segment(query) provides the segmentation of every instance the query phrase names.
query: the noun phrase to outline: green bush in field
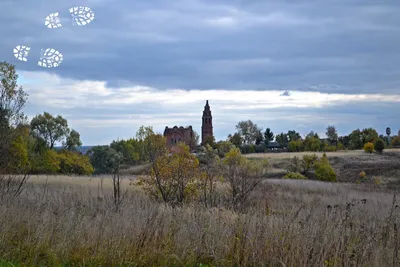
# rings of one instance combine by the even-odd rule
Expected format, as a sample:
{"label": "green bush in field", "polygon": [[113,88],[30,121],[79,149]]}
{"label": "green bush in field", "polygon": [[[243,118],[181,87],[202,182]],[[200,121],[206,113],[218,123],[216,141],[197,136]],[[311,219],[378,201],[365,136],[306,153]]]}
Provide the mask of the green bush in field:
{"label": "green bush in field", "polygon": [[380,138],[376,140],[374,146],[375,150],[379,153],[381,154],[385,148],[385,142],[381,139]]}
{"label": "green bush in field", "polygon": [[332,145],[328,145],[330,146],[326,146],[324,150],[326,152],[333,152],[337,151],[337,147]]}
{"label": "green bush in field", "polygon": [[322,157],[316,164],[315,170],[315,174],[318,180],[322,181],[335,182],[336,182],[336,174],[329,162],[325,153],[324,153]]}
{"label": "green bush in field", "polygon": [[298,172],[291,172],[287,173],[283,178],[286,179],[299,179],[303,180],[304,179],[308,179],[305,176]]}

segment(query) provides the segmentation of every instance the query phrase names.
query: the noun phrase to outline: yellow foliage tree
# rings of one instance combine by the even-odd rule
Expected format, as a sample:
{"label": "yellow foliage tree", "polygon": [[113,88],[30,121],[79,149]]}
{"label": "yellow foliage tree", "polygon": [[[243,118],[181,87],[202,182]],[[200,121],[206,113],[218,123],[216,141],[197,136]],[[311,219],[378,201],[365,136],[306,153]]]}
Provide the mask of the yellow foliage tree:
{"label": "yellow foliage tree", "polygon": [[8,172],[16,174],[29,173],[31,165],[30,163],[28,149],[28,144],[27,140],[29,133],[28,129],[23,127],[19,129],[16,129],[20,131],[16,137],[12,142],[8,152]]}
{"label": "yellow foliage tree", "polygon": [[179,204],[197,196],[197,188],[196,181],[199,176],[199,161],[195,156],[191,154],[188,146],[182,143],[178,143],[178,152],[172,155],[164,155],[156,158],[152,166],[150,174],[151,178],[148,182],[151,186],[150,191],[155,197],[161,197],[164,202],[168,203],[175,202]]}
{"label": "yellow foliage tree", "polygon": [[64,150],[66,151],[63,151],[58,154],[58,158],[60,169],[60,173],[66,174],[87,175],[91,175],[94,171],[94,169],[90,162],[89,157],[80,154],[72,151]]}

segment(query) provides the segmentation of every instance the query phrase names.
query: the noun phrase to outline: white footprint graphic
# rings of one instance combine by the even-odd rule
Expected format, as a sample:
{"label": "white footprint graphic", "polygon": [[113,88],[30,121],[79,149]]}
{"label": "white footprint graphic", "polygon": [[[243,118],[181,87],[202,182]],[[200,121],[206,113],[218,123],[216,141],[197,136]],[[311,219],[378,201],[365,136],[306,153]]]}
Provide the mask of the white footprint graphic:
{"label": "white footprint graphic", "polygon": [[[59,67],[62,62],[64,58],[62,53],[53,48],[47,48],[45,49],[41,49],[41,53],[40,58],[37,64],[38,66],[46,68],[52,68]],[[89,7],[81,6],[77,6],[75,7],[69,8],[70,15],[72,16],[72,21],[73,25],[84,26],[88,24],[94,20],[94,12]],[[13,49],[13,53],[16,59],[20,60],[27,63],[29,54],[31,48],[28,46],[22,45],[18,45]],[[45,19],[45,27],[52,29],[60,28],[64,25],[61,24],[60,17],[58,12],[55,12],[48,15]]]}
{"label": "white footprint graphic", "polygon": [[62,63],[63,59],[63,55],[58,51],[52,48],[48,48],[46,49],[42,49],[41,52],[41,56],[39,61],[38,62],[38,66],[44,67],[47,68],[57,67]]}
{"label": "white footprint graphic", "polygon": [[[45,49],[41,49],[41,55],[37,65],[46,68],[52,68],[60,66],[60,65],[63,61],[63,56],[60,52],[53,48],[49,48]],[[13,49],[14,55],[17,59],[21,61],[26,62],[28,61],[28,58],[29,52],[31,48],[27,46],[22,45],[18,45]]]}
{"label": "white footprint graphic", "polygon": [[45,26],[47,26],[49,28],[58,28],[62,27],[62,24],[60,22],[59,14],[57,11],[56,13],[52,13],[47,16],[45,20]]}
{"label": "white footprint graphic", "polygon": [[27,62],[27,58],[29,54],[30,48],[31,47],[19,45],[13,49],[14,55],[18,60],[22,61]]}
{"label": "white footprint graphic", "polygon": [[[92,21],[94,20],[94,13],[89,7],[81,6],[77,6],[75,7],[69,8],[70,15],[72,16],[72,21],[73,25],[84,26],[88,24]],[[48,15],[45,20],[45,26],[52,29],[57,28],[61,28],[62,26],[58,12],[56,12]]]}
{"label": "white footprint graphic", "polygon": [[69,10],[73,19],[73,24],[76,25],[80,26],[84,26],[88,24],[92,21],[94,20],[94,12],[88,7],[78,6],[76,7],[70,8]]}

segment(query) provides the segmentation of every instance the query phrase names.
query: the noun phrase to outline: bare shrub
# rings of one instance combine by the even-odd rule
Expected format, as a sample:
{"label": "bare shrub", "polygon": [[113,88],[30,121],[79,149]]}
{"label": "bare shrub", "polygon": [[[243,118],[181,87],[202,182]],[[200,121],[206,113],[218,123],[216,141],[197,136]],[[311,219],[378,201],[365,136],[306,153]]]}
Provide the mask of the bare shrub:
{"label": "bare shrub", "polygon": [[29,178],[28,174],[17,175],[19,174],[0,174],[0,199],[2,199],[6,196],[8,195],[14,198],[18,197],[23,191]]}
{"label": "bare shrub", "polygon": [[232,205],[235,210],[244,210],[246,201],[248,199],[249,195],[255,188],[259,184],[265,179],[266,168],[267,166],[267,162],[263,162],[262,164],[250,161],[242,156],[239,149],[235,148],[228,152],[225,156],[223,163],[223,169],[222,171],[224,179],[229,183],[231,195]]}
{"label": "bare shrub", "polygon": [[215,152],[211,146],[207,144],[205,153],[201,154],[199,157],[200,168],[202,172],[199,181],[200,190],[202,193],[200,199],[206,207],[210,207],[215,206],[216,202],[216,184],[218,180],[222,182],[221,169],[221,161],[219,155],[220,152]]}

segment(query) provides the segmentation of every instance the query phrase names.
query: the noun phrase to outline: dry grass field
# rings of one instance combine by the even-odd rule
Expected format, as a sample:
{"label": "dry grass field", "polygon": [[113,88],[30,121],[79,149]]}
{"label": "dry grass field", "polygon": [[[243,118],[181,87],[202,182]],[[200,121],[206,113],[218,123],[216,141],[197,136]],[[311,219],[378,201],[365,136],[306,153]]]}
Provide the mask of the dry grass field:
{"label": "dry grass field", "polygon": [[[337,184],[309,181],[271,179],[257,189],[252,196],[247,212],[243,214],[233,212],[225,208],[222,201],[217,208],[207,209],[198,204],[188,204],[181,208],[172,208],[152,201],[126,179],[123,186],[127,191],[120,210],[116,212],[112,204],[111,179],[105,176],[96,178],[59,176],[55,177],[38,176],[31,178],[25,191],[16,199],[4,194],[0,203],[0,258],[5,266],[201,266],[279,266],[396,266],[400,265],[398,226],[400,216],[398,200],[393,198],[395,192],[374,185]],[[99,187],[103,178],[103,190]]]}
{"label": "dry grass field", "polygon": [[391,150],[382,155],[370,154],[359,151],[326,153],[342,183],[330,183],[307,180],[295,180],[277,179],[279,172],[284,170],[289,158],[300,153],[264,154],[246,155],[254,160],[269,158],[272,175],[253,192],[245,214],[229,210],[222,195],[215,208],[206,208],[199,203],[187,203],[182,207],[173,208],[149,199],[132,181],[148,166],[129,167],[123,176],[122,185],[124,198],[118,212],[113,206],[111,176],[31,176],[22,194],[16,198],[6,194],[0,195],[0,266],[312,266],[400,266],[400,239],[399,232],[400,214],[399,187],[370,183],[355,184],[352,179],[345,179],[345,175],[357,175],[361,167],[366,170],[368,179],[375,175],[386,176],[386,184],[396,176],[400,150]]}

